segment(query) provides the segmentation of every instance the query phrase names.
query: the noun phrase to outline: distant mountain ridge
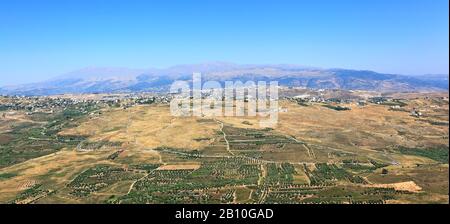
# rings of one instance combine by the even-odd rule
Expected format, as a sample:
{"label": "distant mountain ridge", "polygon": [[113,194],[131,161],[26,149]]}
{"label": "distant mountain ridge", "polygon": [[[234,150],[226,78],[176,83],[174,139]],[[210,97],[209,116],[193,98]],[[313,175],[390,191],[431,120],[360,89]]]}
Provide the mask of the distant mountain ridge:
{"label": "distant mountain ridge", "polygon": [[410,76],[391,74],[386,74],[369,71],[342,69],[324,69],[294,65],[242,65],[220,62],[211,63],[173,66],[165,69],[139,69],[117,68],[86,68],[68,73],[43,82],[5,87],[0,88],[0,94],[15,95],[51,95],[69,93],[106,93],[129,92],[141,92],[148,91],[163,92],[167,91],[172,83],[177,80],[192,80],[192,72],[201,72],[204,81],[215,80],[222,82],[230,80],[235,81],[239,80],[243,82],[250,81],[278,81],[280,85],[291,87],[301,87],[321,89],[367,90],[384,92],[401,91],[448,91],[448,75],[434,75]]}

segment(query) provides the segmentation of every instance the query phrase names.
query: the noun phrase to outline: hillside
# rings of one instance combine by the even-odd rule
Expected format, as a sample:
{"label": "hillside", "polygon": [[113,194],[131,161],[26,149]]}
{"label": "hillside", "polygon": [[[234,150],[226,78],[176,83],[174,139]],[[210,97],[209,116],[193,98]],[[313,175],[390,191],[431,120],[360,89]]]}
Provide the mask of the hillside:
{"label": "hillside", "polygon": [[139,92],[143,91],[166,92],[174,80],[191,80],[193,72],[202,72],[204,81],[210,80],[225,81],[231,80],[250,81],[278,81],[280,85],[292,87],[303,87],[319,89],[367,90],[385,92],[410,91],[436,91],[448,90],[448,75],[435,75],[409,76],[390,74],[384,74],[371,71],[366,71],[342,69],[322,69],[290,65],[243,65],[217,62],[204,64],[188,65],[180,65],[164,69],[148,69],[144,70],[120,68],[87,68],[65,74],[47,81],[36,83],[13,86],[0,87],[0,93],[10,95],[50,95],[68,93],[104,93],[127,92]]}

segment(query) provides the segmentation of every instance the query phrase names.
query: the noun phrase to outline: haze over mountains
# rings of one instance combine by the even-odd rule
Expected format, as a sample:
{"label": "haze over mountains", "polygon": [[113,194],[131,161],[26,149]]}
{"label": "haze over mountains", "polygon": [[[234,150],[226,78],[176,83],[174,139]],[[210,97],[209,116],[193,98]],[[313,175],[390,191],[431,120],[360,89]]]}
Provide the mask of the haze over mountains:
{"label": "haze over mountains", "polygon": [[384,74],[371,71],[366,71],[343,69],[324,69],[292,65],[242,65],[219,62],[211,63],[175,66],[165,69],[139,69],[117,68],[86,68],[68,73],[43,82],[12,86],[0,87],[0,94],[15,95],[49,95],[69,93],[107,93],[152,91],[163,92],[167,91],[172,83],[177,80],[192,80],[192,72],[202,72],[203,81],[214,80],[222,82],[230,80],[235,81],[239,80],[243,82],[250,81],[278,81],[280,86],[297,87],[304,87],[317,89],[367,90],[384,92],[413,91],[449,91],[448,75],[432,75],[410,76],[391,74]]}

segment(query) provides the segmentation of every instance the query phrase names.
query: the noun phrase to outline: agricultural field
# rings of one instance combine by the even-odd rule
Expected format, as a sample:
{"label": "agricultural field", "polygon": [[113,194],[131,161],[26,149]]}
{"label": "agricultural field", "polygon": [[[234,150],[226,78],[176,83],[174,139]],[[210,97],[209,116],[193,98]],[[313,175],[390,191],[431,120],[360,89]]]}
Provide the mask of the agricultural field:
{"label": "agricultural field", "polygon": [[32,112],[24,107],[12,108],[0,107],[0,203],[15,203],[19,204],[36,203],[106,203],[110,204],[131,203],[190,203],[194,204],[213,203],[268,203],[323,204],[448,203],[449,186],[448,97],[417,95],[399,95],[403,100],[361,105],[352,102],[339,104],[318,102],[300,104],[289,100],[279,101],[280,108],[278,124],[271,128],[259,126],[260,117],[171,117],[169,105],[161,103],[119,105],[86,101],[55,108],[50,112]]}

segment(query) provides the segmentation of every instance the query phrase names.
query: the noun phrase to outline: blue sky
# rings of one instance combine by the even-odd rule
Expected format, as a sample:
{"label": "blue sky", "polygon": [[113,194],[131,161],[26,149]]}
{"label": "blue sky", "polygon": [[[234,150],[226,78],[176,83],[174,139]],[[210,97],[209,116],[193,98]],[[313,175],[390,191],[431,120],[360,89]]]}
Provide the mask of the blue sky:
{"label": "blue sky", "polygon": [[449,49],[448,0],[356,0],[238,1],[228,0],[206,1],[166,0],[162,1],[66,0],[1,0],[0,8],[0,85],[24,83],[42,80],[87,66],[145,68],[214,61],[223,61],[239,63],[286,63],[331,68],[366,69],[389,73],[410,74],[448,73]]}

